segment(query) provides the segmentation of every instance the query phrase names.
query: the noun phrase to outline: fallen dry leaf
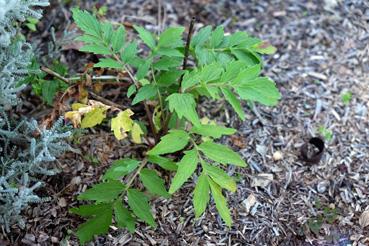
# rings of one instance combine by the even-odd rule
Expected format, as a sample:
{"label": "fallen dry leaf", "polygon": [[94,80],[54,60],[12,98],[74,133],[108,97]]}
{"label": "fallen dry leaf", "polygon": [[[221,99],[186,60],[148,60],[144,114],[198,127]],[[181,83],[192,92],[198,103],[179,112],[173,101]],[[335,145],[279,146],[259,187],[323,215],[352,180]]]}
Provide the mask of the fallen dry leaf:
{"label": "fallen dry leaf", "polygon": [[256,198],[252,192],[242,203],[245,207],[247,215],[248,214],[253,206],[254,206],[257,200],[256,199]]}
{"label": "fallen dry leaf", "polygon": [[253,178],[251,185],[253,187],[260,187],[264,188],[269,185],[270,182],[273,181],[273,174],[263,173],[261,173],[257,175]]}
{"label": "fallen dry leaf", "polygon": [[367,211],[364,211],[361,215],[359,219],[359,223],[362,228],[364,228],[369,225],[369,210],[365,210]]}

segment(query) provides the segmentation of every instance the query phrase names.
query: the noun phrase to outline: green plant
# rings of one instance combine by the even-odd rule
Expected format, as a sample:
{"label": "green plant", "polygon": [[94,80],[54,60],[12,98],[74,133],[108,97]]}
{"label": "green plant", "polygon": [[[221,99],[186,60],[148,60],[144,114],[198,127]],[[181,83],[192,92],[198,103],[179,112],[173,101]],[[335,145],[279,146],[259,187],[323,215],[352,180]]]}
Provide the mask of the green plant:
{"label": "green plant", "polygon": [[319,200],[318,199],[315,203],[315,207],[319,210],[318,215],[309,219],[308,219],[307,223],[308,227],[313,233],[318,234],[321,228],[324,223],[333,224],[337,218],[338,214],[338,212],[336,208],[324,207],[322,211],[321,207],[322,208]]}
{"label": "green plant", "polygon": [[352,93],[349,91],[346,92],[341,95],[341,99],[344,104],[347,105],[349,104],[352,98]]}
{"label": "green plant", "polygon": [[323,136],[326,141],[328,141],[332,140],[333,136],[333,134],[332,130],[325,128],[327,127],[321,126],[318,128],[318,132]]}
{"label": "green plant", "polygon": [[[237,32],[226,36],[222,26],[213,29],[209,26],[200,29],[192,38],[193,21],[189,29],[186,42],[182,41],[185,27],[170,27],[157,36],[141,27],[133,26],[143,44],[125,41],[126,32],[123,26],[114,27],[111,23],[98,21],[96,17],[85,11],[73,9],[73,18],[84,34],[77,39],[85,43],[79,51],[90,52],[99,56],[99,62],[93,66],[127,73],[132,83],[127,91],[127,97],[133,97],[132,105],[141,104],[146,113],[147,123],[131,118],[135,115],[131,109],[113,108],[116,115],[111,121],[111,128],[117,139],[123,139],[129,133],[133,142],[140,143],[143,137],[148,150],[136,159],[117,159],[104,174],[101,181],[78,196],[79,200],[91,202],[70,211],[84,217],[88,220],[78,228],[77,235],[82,243],[89,241],[94,235],[106,233],[113,220],[117,226],[126,228],[134,233],[136,220],[139,219],[156,228],[156,223],[150,209],[149,200],[150,196],[160,196],[168,198],[193,176],[196,183],[193,195],[194,215],[198,217],[204,213],[212,195],[218,212],[227,226],[231,226],[232,220],[223,190],[236,192],[236,182],[223,169],[229,164],[245,168],[246,162],[230,148],[215,142],[223,136],[234,134],[237,130],[212,123],[207,123],[200,119],[196,109],[200,97],[227,101],[243,121],[246,117],[238,97],[244,100],[258,102],[265,105],[276,105],[281,96],[271,78],[260,76],[262,61],[260,54],[270,54],[276,52],[274,47],[243,32]],[[73,111],[66,113],[66,117],[72,120],[76,126],[80,125],[87,128],[102,124],[107,116],[106,112],[114,107],[97,102],[73,103]],[[175,173],[168,191],[163,177],[164,173],[157,170],[156,166]],[[147,55],[138,54],[140,45],[146,45]],[[143,186],[135,186],[136,179],[140,180]],[[149,131],[145,133],[144,124],[149,125]],[[193,61],[191,67],[187,64],[189,60]]]}
{"label": "green plant", "polygon": [[24,25],[30,30],[34,32],[37,30],[37,25],[39,21],[37,18],[35,18],[29,17],[28,19],[27,17],[26,23]]}
{"label": "green plant", "polygon": [[[34,57],[28,69],[30,71],[27,77],[20,81],[19,85],[30,84],[34,93],[38,96],[40,96],[45,103],[49,105],[53,105],[54,99],[57,92],[64,91],[68,88],[68,85],[63,81],[57,78],[50,79],[46,79],[47,74],[43,71],[39,70],[40,65]],[[63,76],[67,74],[67,67],[64,65],[56,61],[49,67],[54,71]]]}

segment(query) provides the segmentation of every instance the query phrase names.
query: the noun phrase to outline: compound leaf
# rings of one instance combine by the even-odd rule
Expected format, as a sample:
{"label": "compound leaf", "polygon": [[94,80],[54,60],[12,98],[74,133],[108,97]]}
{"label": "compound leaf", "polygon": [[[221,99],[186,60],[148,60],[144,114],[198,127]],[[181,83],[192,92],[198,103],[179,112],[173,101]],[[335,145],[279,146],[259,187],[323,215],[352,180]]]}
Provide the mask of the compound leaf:
{"label": "compound leaf", "polygon": [[214,143],[215,142],[207,141],[198,146],[201,151],[202,152],[210,159],[217,162],[224,164],[228,163],[231,164],[238,166],[244,167],[247,165],[246,164],[239,154],[236,153],[229,148],[223,145]]}
{"label": "compound leaf", "polygon": [[182,130],[170,130],[168,134],[162,137],[160,141],[154,148],[149,151],[148,150],[148,155],[159,155],[163,154],[172,153],[181,150],[187,145],[189,141],[189,137],[188,133]]}
{"label": "compound leaf", "polygon": [[125,187],[121,182],[114,180],[109,180],[108,182],[96,184],[86,191],[78,196],[78,200],[92,200],[98,202],[109,202],[113,200],[118,197],[118,195],[122,192]]}
{"label": "compound leaf", "polygon": [[140,162],[136,160],[132,159],[122,159],[118,160],[115,160],[112,164],[112,165],[105,173],[103,177],[103,179],[116,180],[121,178],[130,173],[136,169]]}
{"label": "compound leaf", "polygon": [[142,40],[149,48],[154,49],[156,45],[155,39],[152,33],[148,31],[142,27],[134,25],[134,29],[138,32],[139,36]]}
{"label": "compound leaf", "polygon": [[209,191],[209,184],[207,176],[203,173],[199,176],[194,190],[193,201],[193,202],[195,213],[196,218],[200,217],[204,212],[210,199]]}
{"label": "compound leaf", "polygon": [[167,28],[164,32],[163,31],[159,37],[158,46],[161,47],[171,47],[173,48],[178,47],[183,45],[182,38],[182,34],[184,31],[184,27],[169,27],[171,28]]}
{"label": "compound leaf", "polygon": [[230,227],[232,223],[232,221],[229,209],[227,205],[227,203],[226,199],[223,195],[222,192],[221,187],[217,184],[210,178],[208,178],[208,181],[210,185],[212,195],[214,199],[216,206],[217,209],[222,219],[225,221],[226,225]]}
{"label": "compound leaf", "polygon": [[201,124],[201,125],[194,126],[191,130],[191,132],[197,134],[208,137],[219,138],[224,135],[231,135],[235,133],[236,131],[236,129],[223,127],[224,126],[212,125],[205,125]]}
{"label": "compound leaf", "polygon": [[91,216],[99,214],[101,210],[105,210],[111,208],[111,204],[109,203],[102,203],[98,204],[94,204],[82,205],[78,207],[71,208],[69,211],[72,213],[85,217],[91,217]]}
{"label": "compound leaf", "polygon": [[232,192],[235,192],[236,190],[236,184],[235,182],[226,172],[219,168],[206,163],[203,163],[202,165],[206,174],[208,174],[213,180],[215,182],[223,188],[224,188]]}
{"label": "compound leaf", "polygon": [[272,106],[277,104],[281,96],[274,82],[270,79],[266,77],[260,77],[255,79],[242,82],[235,87],[236,91],[242,99],[247,100],[256,101],[261,103],[265,105]]}
{"label": "compound leaf", "polygon": [[170,194],[172,194],[182,186],[189,178],[192,175],[196,168],[198,163],[198,159],[197,150],[193,149],[189,151],[184,152],[186,153],[178,164],[178,168],[176,173],[172,181],[169,191]]}
{"label": "compound leaf", "polygon": [[119,228],[127,228],[129,232],[134,233],[135,229],[135,221],[131,213],[123,204],[121,200],[117,200],[114,204],[114,208],[115,220]]}
{"label": "compound leaf", "polygon": [[229,104],[231,104],[232,107],[238,115],[241,120],[245,120],[245,114],[242,107],[240,102],[238,98],[234,95],[230,89],[226,88],[221,88],[221,90],[225,98]]}
{"label": "compound leaf", "polygon": [[100,209],[98,213],[94,216],[78,227],[76,234],[78,237],[82,245],[87,242],[93,239],[93,236],[96,235],[106,234],[108,231],[112,221],[112,207],[110,203],[109,206],[105,207],[104,209]]}
{"label": "compound leaf", "polygon": [[85,114],[81,122],[81,127],[84,128],[90,128],[102,123],[102,122],[106,117],[106,109],[101,107],[97,107]]}
{"label": "compound leaf", "polygon": [[114,133],[115,136],[119,141],[127,136],[126,132],[128,132],[132,130],[133,124],[134,123],[132,119],[130,118],[134,113],[129,109],[126,110],[118,113],[118,115],[114,118],[112,118],[111,123],[111,129]]}
{"label": "compound leaf", "polygon": [[166,190],[164,183],[165,185],[165,183],[163,179],[159,177],[155,171],[145,168],[141,170],[140,174],[140,178],[142,182],[146,188],[150,193],[165,197],[165,198],[169,198],[170,196]]}
{"label": "compound leaf", "polygon": [[153,85],[151,83],[140,88],[137,93],[132,102],[132,105],[134,105],[142,101],[151,99],[152,98],[156,95],[157,91],[157,88]]}
{"label": "compound leaf", "polygon": [[98,63],[95,64],[94,67],[106,68],[121,69],[123,68],[122,64],[115,60],[110,58],[101,58]]}
{"label": "compound leaf", "polygon": [[176,163],[169,159],[161,156],[154,155],[150,155],[148,158],[148,160],[152,163],[159,165],[162,168],[169,171],[175,171],[177,170],[177,166]]}
{"label": "compound leaf", "polygon": [[201,124],[200,123],[199,118],[197,113],[196,110],[196,103],[194,99],[192,94],[185,93],[179,94],[181,93],[173,93],[166,99],[169,103],[169,108],[171,112],[175,111],[180,119],[184,116],[184,117],[195,125]]}
{"label": "compound leaf", "polygon": [[128,202],[129,206],[137,217],[144,221],[148,224],[153,227],[157,227],[153,217],[151,213],[151,209],[149,205],[148,200],[144,193],[141,192],[136,189],[128,189],[127,195],[128,197]]}

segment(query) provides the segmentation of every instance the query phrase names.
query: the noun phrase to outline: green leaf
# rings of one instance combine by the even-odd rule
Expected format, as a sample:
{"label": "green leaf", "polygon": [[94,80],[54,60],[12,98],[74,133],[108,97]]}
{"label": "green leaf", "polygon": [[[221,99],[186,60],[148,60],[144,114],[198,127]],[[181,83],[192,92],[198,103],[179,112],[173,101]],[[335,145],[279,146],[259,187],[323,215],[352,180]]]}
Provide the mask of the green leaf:
{"label": "green leaf", "polygon": [[255,52],[255,54],[253,53],[249,50],[245,50],[237,48],[233,49],[234,48],[231,48],[231,52],[237,59],[242,61],[248,65],[246,66],[252,66],[260,63],[260,56],[259,58]]}
{"label": "green leaf", "polygon": [[231,164],[238,166],[244,167],[247,165],[246,164],[239,154],[236,153],[229,148],[223,145],[214,143],[210,141],[206,141],[197,147],[210,159],[217,162],[224,164],[228,163]]}
{"label": "green leaf", "polygon": [[233,61],[226,65],[225,70],[221,77],[220,81],[225,82],[229,82],[236,78],[239,74],[241,70],[245,68],[248,65],[242,61],[238,61]]}
{"label": "green leaf", "polygon": [[170,57],[182,57],[180,58],[184,57],[184,54],[177,49],[175,48],[160,47],[157,51],[156,54],[160,55],[164,55]]}
{"label": "green leaf", "polygon": [[125,187],[121,182],[113,180],[104,183],[100,183],[95,185],[91,188],[87,190],[83,193],[78,196],[78,200],[92,200],[98,202],[109,202],[113,200],[118,197]]}
{"label": "green leaf", "polygon": [[182,83],[181,88],[182,86],[182,91],[184,91],[193,86],[197,85],[200,81],[200,72],[196,69],[193,70],[189,72],[187,70],[185,74],[184,74]]}
{"label": "green leaf", "polygon": [[194,191],[193,199],[193,203],[195,212],[195,217],[197,218],[201,216],[204,212],[210,199],[209,190],[209,184],[207,176],[203,173],[199,176]]}
{"label": "green leaf", "polygon": [[224,221],[226,224],[226,225],[230,227],[232,223],[232,221],[229,209],[227,205],[227,202],[225,198],[222,193],[221,187],[212,180],[209,178],[208,177],[208,181],[210,185],[212,195],[214,199],[216,206],[217,209],[221,217]]}
{"label": "green leaf", "polygon": [[197,134],[208,137],[219,138],[224,135],[231,135],[235,133],[236,131],[236,129],[223,127],[224,126],[212,125],[196,125],[198,126],[194,126],[191,130],[191,132]]}
{"label": "green leaf", "polygon": [[98,63],[95,64],[94,67],[107,68],[122,69],[123,67],[123,65],[117,61],[113,59],[109,58],[101,58]]}
{"label": "green leaf", "polygon": [[73,18],[79,28],[87,34],[98,37],[102,36],[101,35],[101,27],[99,22],[96,18],[96,17],[92,15],[88,12],[87,11],[83,11],[77,8],[74,8],[73,10],[72,8]]}
{"label": "green leaf", "polygon": [[272,46],[269,42],[265,41],[259,43],[254,45],[252,48],[255,51],[261,54],[273,54],[277,51],[276,47]]}
{"label": "green leaf", "polygon": [[128,98],[132,96],[136,91],[136,87],[133,83],[132,85],[130,85],[127,91],[127,96]]}
{"label": "green leaf", "polygon": [[118,160],[115,160],[112,164],[110,168],[106,171],[103,177],[104,180],[116,180],[121,178],[135,170],[138,166],[140,162],[136,160],[132,159],[122,159]]}
{"label": "green leaf", "polygon": [[81,205],[82,206],[72,208],[69,210],[71,213],[79,215],[83,217],[91,217],[91,216],[99,214],[101,210],[105,210],[111,208],[111,204],[109,203],[99,203],[101,204],[97,204]]}
{"label": "green leaf", "polygon": [[212,48],[216,48],[222,43],[224,35],[224,30],[223,26],[218,26],[212,33],[212,34],[210,38],[210,47]]}
{"label": "green leaf", "polygon": [[119,26],[119,27],[112,35],[112,39],[111,41],[114,52],[119,52],[122,48],[125,42],[125,30],[123,26]]}
{"label": "green leaf", "polygon": [[240,72],[232,82],[232,86],[237,85],[243,82],[243,81],[247,81],[252,80],[258,77],[260,73],[261,69],[261,68],[260,64],[255,64],[257,65],[250,66],[246,68],[241,71]]}
{"label": "green leaf", "polygon": [[151,213],[151,209],[149,205],[147,197],[141,192],[136,189],[128,189],[127,195],[128,197],[128,202],[129,206],[137,217],[144,221],[148,224],[153,227],[157,227],[153,217]]}
{"label": "green leaf", "polygon": [[195,170],[197,166],[198,162],[198,155],[197,150],[193,149],[189,151],[184,152],[186,153],[178,164],[178,169],[172,181],[169,191],[170,194],[172,194],[176,191],[188,180]]}
{"label": "green leaf", "polygon": [[246,32],[239,31],[234,33],[229,36],[229,44],[228,44],[230,47],[235,46],[241,44],[241,43],[246,41],[250,38]]}
{"label": "green leaf", "polygon": [[184,117],[195,125],[201,124],[200,123],[199,118],[197,113],[196,110],[196,103],[193,97],[193,95],[186,93],[174,93],[169,96],[165,99],[169,102],[169,108],[171,112],[176,112],[179,118],[180,118]]}
{"label": "green leaf", "polygon": [[183,59],[181,58],[176,57],[162,56],[158,61],[153,64],[153,68],[157,70],[168,70],[171,68],[177,67],[181,65]]}
{"label": "green leaf", "polygon": [[106,117],[106,109],[101,107],[97,107],[85,114],[81,122],[81,128],[90,128],[102,123],[102,122]]}
{"label": "green leaf", "polygon": [[123,204],[121,200],[117,200],[114,204],[114,206],[115,220],[119,228],[127,228],[130,233],[134,233],[135,229],[135,221],[131,213],[127,208],[123,206]]}
{"label": "green leaf", "polygon": [[144,63],[139,66],[136,74],[137,79],[140,80],[144,78],[147,74],[149,70],[151,65],[152,65],[152,58],[148,58],[150,59],[146,59]]}
{"label": "green leaf", "polygon": [[194,36],[191,41],[191,47],[201,46],[202,45],[208,40],[212,30],[212,28],[211,26],[207,26],[205,27],[200,29],[198,33],[195,35]]}
{"label": "green leaf", "polygon": [[152,149],[146,154],[151,155],[159,155],[163,154],[172,153],[181,150],[185,147],[186,147],[189,141],[190,135],[189,137],[188,133],[182,130],[170,130],[168,134],[162,137],[161,138],[159,143]]}
{"label": "green leaf", "polygon": [[177,83],[177,81],[183,73],[183,71],[181,70],[170,70],[172,71],[162,72],[160,75],[157,79],[157,82],[159,86],[166,86],[166,87],[171,85]]}
{"label": "green leaf", "polygon": [[99,45],[104,46],[104,44],[103,40],[99,37],[94,36],[86,34],[85,35],[77,37],[75,40],[77,41],[81,41],[85,43],[91,44],[95,44]]}
{"label": "green leaf", "polygon": [[113,27],[112,23],[108,22],[103,22],[102,21],[101,26],[103,33],[103,39],[106,44],[110,44],[111,43],[111,39],[113,34]]}
{"label": "green leaf", "polygon": [[140,102],[145,100],[149,100],[155,96],[156,96],[157,92],[157,90],[156,86],[152,85],[151,83],[140,88],[137,93],[132,102],[132,105],[134,105]]}
{"label": "green leaf", "polygon": [[42,85],[42,97],[45,102],[49,105],[52,105],[56,92],[58,91],[59,85],[58,81],[54,80],[43,80]]}
{"label": "green leaf", "polygon": [[205,83],[218,79],[223,71],[223,70],[220,64],[218,63],[211,63],[213,64],[206,65],[201,69],[200,73],[200,77],[201,81]]}
{"label": "green leaf", "polygon": [[245,120],[245,114],[240,102],[237,98],[232,92],[230,89],[226,88],[221,88],[221,90],[225,98],[231,105],[235,111],[238,115],[241,120]]}
{"label": "green leaf", "polygon": [[138,32],[139,36],[142,40],[149,48],[154,49],[156,45],[156,43],[153,34],[142,27],[134,25],[134,29]]}
{"label": "green leaf", "polygon": [[90,52],[96,54],[107,55],[111,55],[112,53],[112,51],[107,47],[100,45],[96,44],[92,44],[90,45],[86,45],[79,49],[79,51],[84,52]]}
{"label": "green leaf", "polygon": [[235,192],[237,187],[235,182],[226,172],[219,168],[215,166],[213,166],[204,162],[202,165],[204,169],[204,172],[210,176],[214,182],[215,182],[223,188],[224,188],[232,192]]}
{"label": "green leaf", "polygon": [[135,42],[131,43],[129,43],[123,50],[121,53],[121,58],[125,63],[129,63],[136,57],[137,51],[137,43]]}
{"label": "green leaf", "polygon": [[100,209],[98,213],[87,221],[78,227],[76,234],[78,237],[82,245],[91,240],[92,240],[94,235],[99,235],[106,234],[108,231],[112,221],[112,208],[110,203],[109,205],[111,206],[104,208],[106,209]]}
{"label": "green leaf", "polygon": [[242,99],[247,100],[256,101],[266,105],[272,106],[277,104],[281,96],[274,82],[270,79],[266,77],[260,77],[255,79],[247,81],[243,81],[235,87],[236,91]]}
{"label": "green leaf", "polygon": [[164,157],[154,155],[150,155],[148,158],[149,162],[159,165],[162,168],[169,171],[175,171],[177,170],[177,166],[176,163],[169,159]]}
{"label": "green leaf", "polygon": [[204,65],[212,63],[214,61],[215,61],[214,53],[212,53],[206,48],[200,47],[202,46],[198,46],[195,49],[196,60],[197,59],[199,65],[204,66]]}
{"label": "green leaf", "polygon": [[184,27],[170,27],[160,34],[159,39],[158,46],[161,47],[171,47],[173,48],[178,47],[183,45],[182,38],[182,34],[184,31]]}
{"label": "green leaf", "polygon": [[169,198],[170,196],[166,190],[164,183],[165,185],[165,183],[163,179],[159,177],[155,171],[145,168],[141,170],[140,174],[140,178],[142,182],[148,191],[153,194],[157,195],[162,196],[165,198]]}

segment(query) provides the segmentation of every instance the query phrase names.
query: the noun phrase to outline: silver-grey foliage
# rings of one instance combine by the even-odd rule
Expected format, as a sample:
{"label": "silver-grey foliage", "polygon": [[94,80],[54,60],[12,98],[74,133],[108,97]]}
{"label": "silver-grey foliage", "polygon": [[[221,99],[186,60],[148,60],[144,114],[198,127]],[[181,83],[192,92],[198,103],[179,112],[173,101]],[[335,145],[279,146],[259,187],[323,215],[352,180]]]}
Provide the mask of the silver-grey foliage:
{"label": "silver-grey foliage", "polygon": [[13,224],[17,223],[21,228],[26,224],[21,215],[22,211],[31,203],[38,203],[48,199],[37,196],[34,191],[44,184],[36,178],[40,175],[54,175],[57,171],[49,164],[58,156],[71,147],[63,140],[71,134],[63,126],[63,120],[59,119],[51,129],[39,126],[35,120],[24,119],[19,122],[8,118],[7,112],[18,102],[17,93],[24,87],[17,87],[17,83],[28,73],[28,67],[33,56],[31,46],[17,37],[17,26],[28,17],[41,18],[41,12],[39,8],[48,5],[48,0],[0,0],[0,173],[0,223],[8,232]]}

